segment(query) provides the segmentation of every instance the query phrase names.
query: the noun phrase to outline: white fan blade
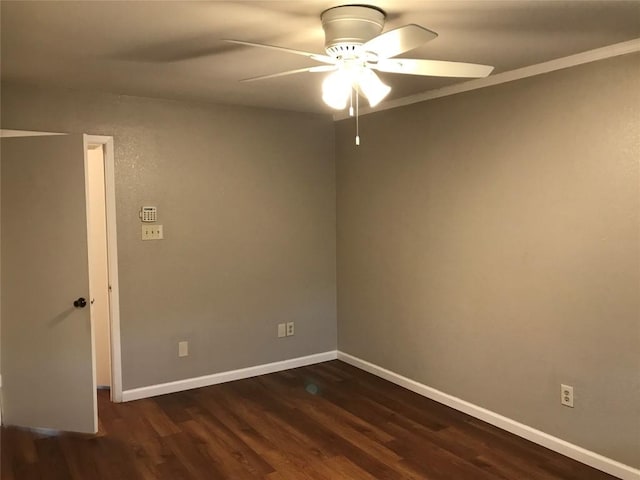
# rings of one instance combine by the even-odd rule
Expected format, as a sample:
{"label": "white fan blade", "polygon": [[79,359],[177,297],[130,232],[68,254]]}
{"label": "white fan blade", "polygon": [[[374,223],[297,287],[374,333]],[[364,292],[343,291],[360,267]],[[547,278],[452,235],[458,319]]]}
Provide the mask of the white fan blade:
{"label": "white fan blade", "polygon": [[485,65],[457,62],[419,59],[409,59],[399,58],[397,59],[382,59],[376,64],[368,64],[372,68],[384,72],[416,75],[446,77],[456,77],[477,78],[486,77],[493,71],[494,67]]}
{"label": "white fan blade", "polygon": [[320,62],[330,64],[334,64],[335,60],[331,57],[324,55],[318,54],[282,47],[250,42],[236,40],[226,39],[225,42],[249,46],[264,48],[281,51],[304,56]]}
{"label": "white fan blade", "polygon": [[415,24],[410,24],[389,31],[377,36],[365,43],[362,47],[365,51],[372,52],[382,59],[389,58],[415,48],[423,44],[428,41],[435,39],[438,35],[434,32]]}
{"label": "white fan blade", "polygon": [[241,80],[243,82],[248,82],[290,75],[299,73],[308,72],[314,73],[317,72],[324,72],[336,70],[338,67],[335,65],[324,65],[320,66],[317,66],[297,69],[288,71],[265,75],[253,77]]}

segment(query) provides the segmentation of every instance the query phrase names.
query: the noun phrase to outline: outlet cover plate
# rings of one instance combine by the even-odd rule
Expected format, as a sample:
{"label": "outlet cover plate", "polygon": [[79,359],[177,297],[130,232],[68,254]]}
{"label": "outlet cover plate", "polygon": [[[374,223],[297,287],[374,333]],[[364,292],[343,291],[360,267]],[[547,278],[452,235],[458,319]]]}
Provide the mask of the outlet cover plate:
{"label": "outlet cover plate", "polygon": [[280,338],[286,337],[287,333],[286,332],[286,325],[285,323],[281,323],[279,324],[278,325],[278,331],[277,335],[279,339]]}
{"label": "outlet cover plate", "polygon": [[561,383],[561,404],[565,406],[573,408],[574,406],[574,393],[573,386],[566,385]]}

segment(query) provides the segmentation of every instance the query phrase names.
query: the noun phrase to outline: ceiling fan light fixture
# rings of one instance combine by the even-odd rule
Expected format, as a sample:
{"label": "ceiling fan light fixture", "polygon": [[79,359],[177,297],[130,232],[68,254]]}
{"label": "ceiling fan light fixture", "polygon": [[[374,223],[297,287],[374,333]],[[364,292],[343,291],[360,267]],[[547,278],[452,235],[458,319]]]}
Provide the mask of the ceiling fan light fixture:
{"label": "ceiling fan light fixture", "polygon": [[373,107],[377,106],[391,91],[391,87],[382,82],[378,76],[370,68],[364,68],[359,80],[360,89],[369,102],[370,106]]}
{"label": "ceiling fan light fixture", "polygon": [[244,79],[248,81],[268,79],[306,72],[312,73],[334,71],[324,79],[322,86],[322,99],[329,107],[339,110],[345,109],[350,100],[349,116],[355,116],[356,126],[356,145],[359,145],[358,120],[360,94],[367,99],[370,106],[374,108],[387,97],[392,89],[379,78],[376,72],[430,76],[470,78],[486,77],[494,68],[490,66],[467,63],[423,59],[395,58],[400,55],[416,48],[438,37],[437,33],[416,24],[409,24],[383,32],[386,14],[382,9],[372,5],[353,4],[333,7],[322,12],[321,21],[325,36],[325,55],[273,45],[262,44],[238,40],[226,40],[231,43],[285,52],[306,57],[324,64]]}
{"label": "ceiling fan light fixture", "polygon": [[380,34],[383,30],[386,14],[383,10],[377,7],[368,5],[344,5],[326,9],[321,15],[322,26],[325,34],[325,49],[329,55],[333,55],[337,50],[333,48],[348,45],[361,45]]}
{"label": "ceiling fan light fixture", "polygon": [[323,82],[322,87],[322,98],[325,103],[332,108],[339,110],[346,108],[347,103],[350,97],[352,88],[352,81],[348,73],[341,69],[338,70],[328,75]]}

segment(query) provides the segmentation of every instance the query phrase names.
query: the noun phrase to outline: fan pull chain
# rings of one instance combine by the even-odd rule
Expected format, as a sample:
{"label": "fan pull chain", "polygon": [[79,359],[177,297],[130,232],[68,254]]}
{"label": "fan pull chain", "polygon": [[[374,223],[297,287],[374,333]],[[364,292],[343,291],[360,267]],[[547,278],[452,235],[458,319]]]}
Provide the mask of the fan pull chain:
{"label": "fan pull chain", "polygon": [[354,116],[353,101],[353,89],[352,87],[350,94],[350,103],[349,112],[349,116],[352,117]]}
{"label": "fan pull chain", "polygon": [[359,92],[357,88],[356,91],[356,116],[355,114],[356,120],[356,133],[355,142],[356,146],[360,146],[359,127]]}

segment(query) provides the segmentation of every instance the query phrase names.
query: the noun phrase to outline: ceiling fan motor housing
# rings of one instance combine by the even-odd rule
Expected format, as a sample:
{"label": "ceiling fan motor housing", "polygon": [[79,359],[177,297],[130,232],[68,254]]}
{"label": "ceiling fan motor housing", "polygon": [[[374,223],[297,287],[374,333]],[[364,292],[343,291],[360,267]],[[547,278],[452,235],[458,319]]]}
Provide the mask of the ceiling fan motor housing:
{"label": "ceiling fan motor housing", "polygon": [[328,55],[335,57],[343,57],[352,55],[357,51],[359,46],[378,35],[382,32],[386,15],[381,9],[372,6],[358,5],[346,5],[330,8],[321,14],[322,25],[325,33],[325,50]]}

